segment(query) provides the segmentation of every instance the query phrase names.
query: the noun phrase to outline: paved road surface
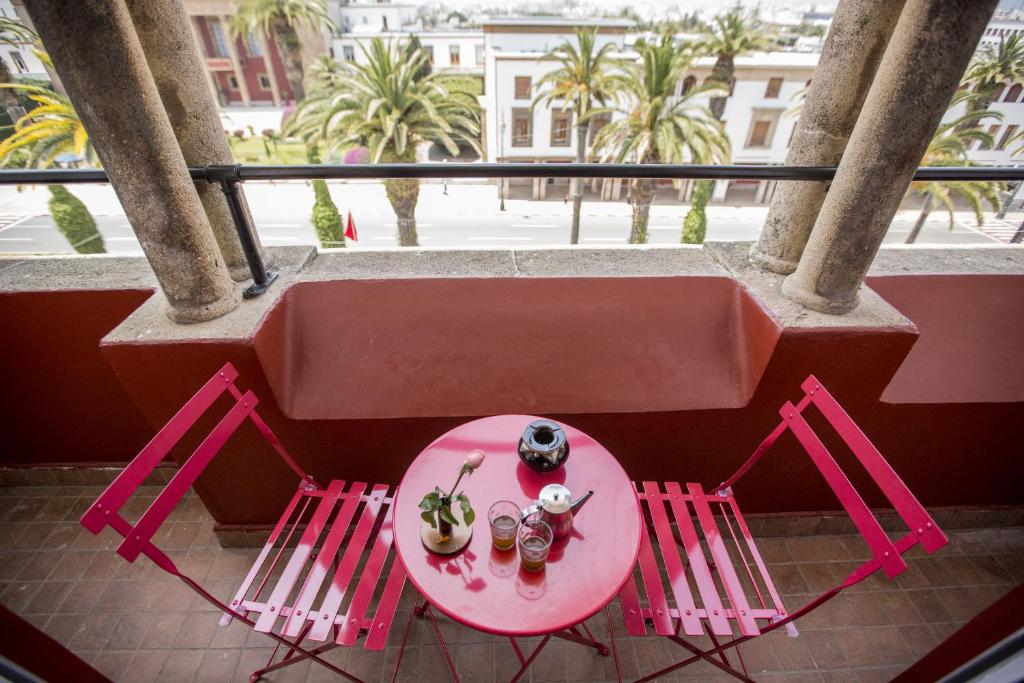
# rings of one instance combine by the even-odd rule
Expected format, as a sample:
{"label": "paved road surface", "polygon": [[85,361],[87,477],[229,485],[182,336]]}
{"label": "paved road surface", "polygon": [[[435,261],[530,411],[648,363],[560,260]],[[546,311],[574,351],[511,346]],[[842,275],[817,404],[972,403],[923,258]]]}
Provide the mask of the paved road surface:
{"label": "paved road surface", "polygon": [[[560,201],[507,200],[505,213],[499,211],[494,185],[450,184],[446,196],[438,183],[422,186],[417,215],[421,244],[426,247],[537,246],[568,243],[572,207]],[[311,188],[304,183],[247,183],[245,188],[260,236],[267,246],[317,243],[308,215],[313,201]],[[46,205],[49,195],[42,186],[19,191],[5,186],[0,189],[0,252],[41,253],[70,253],[70,244],[56,231]],[[343,214],[352,209],[361,240],[349,245],[354,248],[395,247],[395,218],[380,183],[331,183],[331,193]],[[83,185],[71,187],[95,215],[108,252],[116,254],[141,254],[141,250],[114,194],[109,186]],[[594,202],[584,202],[581,243],[590,246],[624,244],[629,230],[630,207],[623,202]],[[708,209],[708,240],[756,240],[768,207],[712,205]],[[924,244],[992,244],[1000,241],[976,229],[970,212],[958,213],[956,227],[949,232],[947,216],[935,212],[917,241]],[[650,226],[650,243],[678,244],[686,205],[652,206]],[[887,243],[902,243],[918,214],[912,210],[899,212],[886,237]],[[1021,217],[1011,214],[1005,222],[1016,225]]]}

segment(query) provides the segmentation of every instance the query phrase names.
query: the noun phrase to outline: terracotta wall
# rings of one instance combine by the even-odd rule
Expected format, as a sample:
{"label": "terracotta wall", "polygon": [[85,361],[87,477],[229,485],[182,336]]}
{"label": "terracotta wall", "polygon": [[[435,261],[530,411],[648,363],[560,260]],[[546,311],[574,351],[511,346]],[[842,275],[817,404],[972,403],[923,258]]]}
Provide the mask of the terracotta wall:
{"label": "terracotta wall", "polygon": [[[777,422],[781,402],[800,397],[799,382],[812,371],[829,386],[926,505],[1024,504],[1024,463],[1020,435],[1024,406],[1017,398],[1024,347],[1018,312],[1020,282],[960,275],[943,288],[921,278],[877,278],[871,283],[920,326],[921,340],[904,328],[787,331],[782,334],[751,299],[727,281],[693,289],[641,281],[611,293],[609,280],[536,281],[504,292],[491,280],[426,281],[412,291],[401,282],[305,284],[288,293],[252,342],[120,343],[97,348],[99,338],[145,298],[149,292],[32,294],[0,296],[0,314],[16,332],[0,339],[6,384],[3,394],[4,462],[126,461],[166,419],[227,360],[240,370],[239,385],[258,393],[262,413],[300,463],[318,477],[395,483],[418,451],[444,431],[470,418],[496,412],[531,412],[535,396],[550,400],[543,412],[586,431],[613,451],[634,478],[694,480],[713,485],[728,476]],[[268,522],[293,489],[294,477],[247,426],[199,480],[200,493],[220,522]],[[833,510],[839,506],[788,435],[739,488],[749,511]],[[572,351],[520,333],[545,291],[560,287],[561,311],[577,315],[568,330]],[[521,353],[586,387],[585,391],[549,395],[538,389],[525,393],[503,383],[532,374],[509,375],[507,360]],[[937,403],[888,399],[895,386],[923,387],[932,372],[951,384]],[[417,417],[324,419],[334,411],[383,410],[389,400]],[[644,411],[644,391],[663,401],[676,386],[685,409]],[[593,411],[617,390],[637,407],[621,411]],[[620,306],[622,324],[588,324],[587,311],[604,321],[610,306]],[[967,368],[955,367],[943,350],[952,338]],[[181,460],[198,441],[198,430],[175,456]],[[994,357],[1011,357],[1008,365],[993,365]],[[979,372],[992,387],[983,395]],[[416,358],[415,373],[402,364]]]}
{"label": "terracotta wall", "polygon": [[3,380],[0,395],[0,464],[111,462],[126,460],[149,440],[150,428],[100,352],[99,341],[153,293],[149,289],[73,291],[0,292],[0,376]]}

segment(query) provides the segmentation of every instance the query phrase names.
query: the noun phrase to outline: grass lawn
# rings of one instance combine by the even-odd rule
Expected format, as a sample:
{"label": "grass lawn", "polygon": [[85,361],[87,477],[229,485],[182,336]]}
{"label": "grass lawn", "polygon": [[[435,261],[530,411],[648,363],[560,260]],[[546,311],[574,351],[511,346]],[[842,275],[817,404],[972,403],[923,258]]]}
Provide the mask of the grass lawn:
{"label": "grass lawn", "polygon": [[259,136],[252,136],[243,140],[238,139],[232,136],[228,140],[236,161],[240,163],[263,164],[307,164],[305,147],[301,142],[283,141],[276,144],[267,141],[271,155],[268,159],[263,139]]}

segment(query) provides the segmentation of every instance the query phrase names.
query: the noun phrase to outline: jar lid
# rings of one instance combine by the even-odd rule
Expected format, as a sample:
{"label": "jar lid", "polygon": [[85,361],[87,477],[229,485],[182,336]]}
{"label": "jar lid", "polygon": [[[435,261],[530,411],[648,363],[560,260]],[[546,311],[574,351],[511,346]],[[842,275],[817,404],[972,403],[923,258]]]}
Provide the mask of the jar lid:
{"label": "jar lid", "polygon": [[572,494],[568,488],[560,484],[550,484],[543,487],[539,494],[539,499],[545,511],[554,514],[566,513],[570,510],[572,503]]}

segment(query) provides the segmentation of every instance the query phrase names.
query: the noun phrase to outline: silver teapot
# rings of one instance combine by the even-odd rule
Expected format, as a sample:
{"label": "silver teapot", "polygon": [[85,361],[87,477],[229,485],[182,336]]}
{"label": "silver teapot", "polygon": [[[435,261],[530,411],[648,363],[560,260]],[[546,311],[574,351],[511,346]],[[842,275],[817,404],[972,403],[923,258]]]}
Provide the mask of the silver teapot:
{"label": "silver teapot", "polygon": [[592,495],[594,491],[590,491],[574,501],[568,488],[560,484],[548,484],[541,489],[538,500],[526,507],[522,512],[521,522],[528,524],[528,518],[539,512],[541,520],[548,524],[552,530],[554,540],[566,538],[572,531],[574,516]]}

